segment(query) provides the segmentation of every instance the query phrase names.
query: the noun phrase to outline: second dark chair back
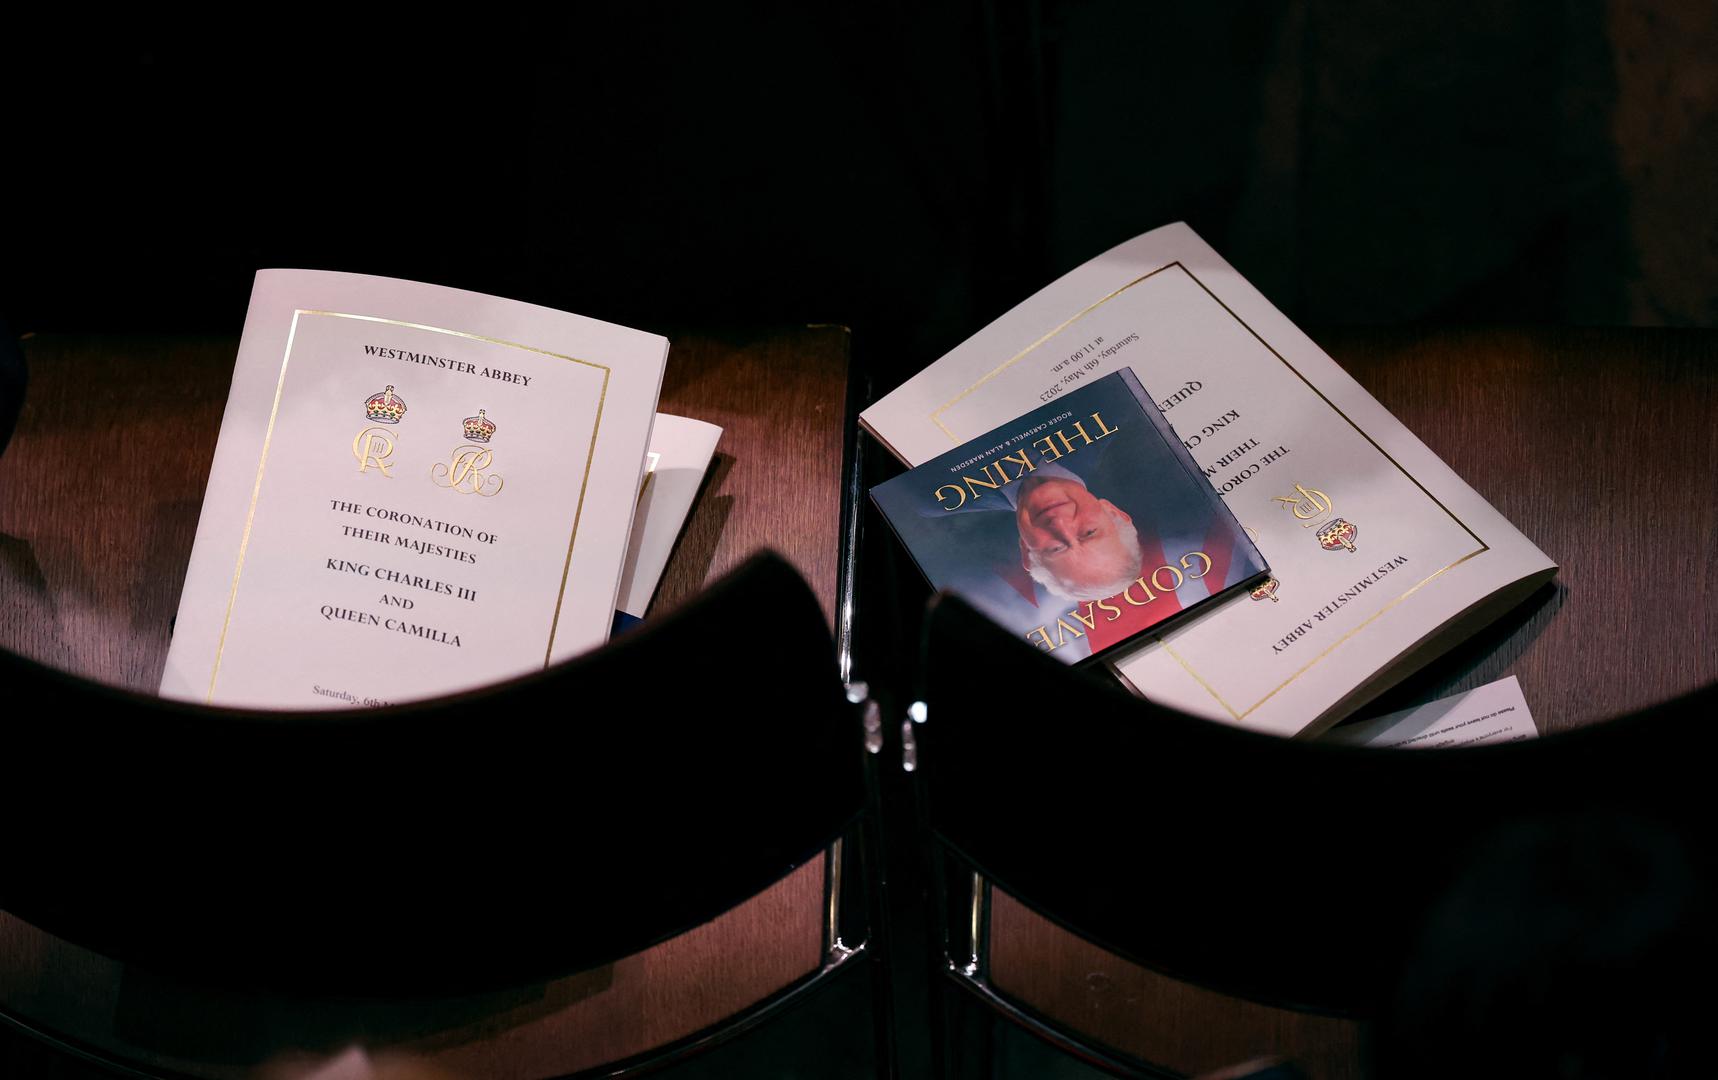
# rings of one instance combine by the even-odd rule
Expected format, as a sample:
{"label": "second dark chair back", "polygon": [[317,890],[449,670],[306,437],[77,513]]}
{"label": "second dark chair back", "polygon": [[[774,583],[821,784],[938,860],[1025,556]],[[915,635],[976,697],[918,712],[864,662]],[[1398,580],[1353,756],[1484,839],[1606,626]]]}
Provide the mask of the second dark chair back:
{"label": "second dark chair back", "polygon": [[[992,885],[1087,941],[1146,968],[1253,1001],[1343,1015],[1375,1016],[1389,999],[1430,907],[1477,849],[1512,823],[1596,812],[1643,820],[1684,837],[1689,851],[1710,851],[1710,815],[1703,806],[1701,775],[1715,696],[1712,691],[1654,712],[1531,742],[1435,752],[1363,750],[1266,736],[1156,707],[1095,676],[1073,671],[1019,642],[957,599],[943,596],[928,614],[921,678],[926,721],[912,727],[927,822],[946,869],[947,971],[983,987],[986,974],[984,899]],[[960,885],[969,871],[979,887],[969,896]]]}

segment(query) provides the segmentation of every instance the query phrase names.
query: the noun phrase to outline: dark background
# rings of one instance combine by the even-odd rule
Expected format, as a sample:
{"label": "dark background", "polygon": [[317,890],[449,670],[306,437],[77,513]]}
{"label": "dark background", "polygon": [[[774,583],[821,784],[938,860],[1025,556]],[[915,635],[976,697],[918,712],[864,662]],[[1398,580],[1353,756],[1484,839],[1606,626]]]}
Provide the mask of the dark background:
{"label": "dark background", "polygon": [[1067,268],[1152,226],[1185,219],[1292,317],[1308,325],[1397,321],[1713,325],[1718,319],[1718,8],[1668,0],[1356,5],[1317,0],[1281,4],[967,3],[948,4],[718,4],[511,18],[472,8],[456,19],[307,8],[204,17],[39,12],[12,23],[5,66],[7,229],[0,312],[14,330],[239,330],[254,269],[292,265],[402,276],[515,297],[655,330],[781,322],[844,322],[880,393]]}
{"label": "dark background", "polygon": [[[273,5],[194,16],[40,4],[0,25],[1,317],[13,332],[240,332],[254,270],[284,265],[398,276],[513,297],[660,332],[816,322],[853,326],[855,358],[880,394],[1064,271],[1145,229],[1184,219],[1316,339],[1320,327],[1356,323],[1718,325],[1718,4],[1672,0],[1497,0],[1156,4],[1103,0],[815,5],[744,1],[682,6],[573,6],[529,19],[470,4],[454,17]],[[861,616],[879,628],[913,626],[923,594],[895,595],[886,583],[918,581],[883,530],[868,533]],[[859,635],[875,648],[857,667],[875,686],[908,687],[910,634]],[[923,987],[901,986],[900,1017],[924,1016]],[[896,928],[900,956],[926,955],[911,926]],[[824,1009],[825,1030],[854,1036],[846,1012]],[[834,1040],[818,1037],[811,1056],[825,1076]],[[0,351],[0,421],[5,413],[7,357]]]}

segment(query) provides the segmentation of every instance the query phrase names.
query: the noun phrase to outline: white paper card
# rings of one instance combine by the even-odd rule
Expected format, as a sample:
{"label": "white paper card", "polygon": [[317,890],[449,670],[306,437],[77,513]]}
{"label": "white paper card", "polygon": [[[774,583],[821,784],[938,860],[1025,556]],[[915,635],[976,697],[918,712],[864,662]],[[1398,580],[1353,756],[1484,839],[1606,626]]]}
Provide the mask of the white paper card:
{"label": "white paper card", "polygon": [[275,269],[257,275],[162,684],[164,696],[262,708],[308,708],[387,703],[442,694],[537,669],[607,640],[667,350],[660,337],[536,306],[442,287],[350,274]]}
{"label": "white paper card", "polygon": [[1380,748],[1433,749],[1517,741],[1536,737],[1538,733],[1516,678],[1511,676],[1466,692],[1360,723],[1336,728],[1322,736],[1323,741],[1341,745]]}
{"label": "white paper card", "polygon": [[723,429],[702,421],[666,414],[657,414],[652,432],[648,464],[622,578],[618,611],[642,620],[659,584],[676,541],[704,479]]}

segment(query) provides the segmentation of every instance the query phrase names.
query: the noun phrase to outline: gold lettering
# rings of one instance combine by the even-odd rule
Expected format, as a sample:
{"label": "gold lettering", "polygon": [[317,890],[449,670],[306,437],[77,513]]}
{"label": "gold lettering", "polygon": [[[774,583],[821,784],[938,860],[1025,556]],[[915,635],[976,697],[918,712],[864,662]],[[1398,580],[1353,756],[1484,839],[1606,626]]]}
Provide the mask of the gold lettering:
{"label": "gold lettering", "polygon": [[[1185,555],[1179,560],[1181,568],[1188,571],[1187,577],[1192,580],[1197,580],[1208,574],[1212,567],[1212,560],[1204,552],[1196,551]],[[1204,565],[1200,572],[1196,574],[1192,573],[1187,561],[1196,556],[1203,561]]]}
{"label": "gold lettering", "polygon": [[449,464],[438,463],[431,468],[432,481],[439,486],[451,488],[456,492],[491,497],[499,493],[503,485],[503,479],[500,475],[487,471],[493,460],[493,450],[466,444],[454,450]]}
{"label": "gold lettering", "polygon": [[[1082,445],[1089,445],[1093,440],[1083,427],[1083,421],[1077,421],[1074,425],[1074,431],[1083,441]],[[1066,453],[1073,453],[1075,448],[1067,436],[1060,429],[1055,432],[1055,437],[1061,440]]]}
{"label": "gold lettering", "polygon": [[998,480],[992,480],[990,471],[992,466],[988,463],[980,473],[985,479],[977,480],[970,476],[965,476],[961,478],[974,499],[979,498],[981,493],[974,489],[978,487],[994,490],[1006,483],[1006,479]]}
{"label": "gold lettering", "polygon": [[[1159,591],[1172,592],[1178,589],[1184,583],[1184,577],[1180,570],[1173,566],[1166,565],[1158,568],[1152,572],[1151,582]],[[1174,584],[1170,586],[1163,586],[1157,576],[1164,571],[1169,571],[1173,576]]]}
{"label": "gold lettering", "polygon": [[1110,613],[1108,621],[1112,622],[1123,614],[1121,609],[1105,600],[1101,600],[1096,603],[1097,608]]}
{"label": "gold lettering", "polygon": [[468,477],[480,476],[483,469],[487,468],[493,458],[493,452],[487,449],[464,448],[454,455],[454,470],[452,476],[452,485],[457,486],[465,482]]}
{"label": "gold lettering", "polygon": [[1095,622],[1094,603],[1089,600],[1085,606],[1085,614],[1080,614],[1079,609],[1069,612],[1069,614],[1080,621],[1089,630],[1095,629]]}
{"label": "gold lettering", "polygon": [[1063,455],[1061,451],[1056,449],[1051,436],[1046,436],[1033,442],[1031,446],[1040,448],[1040,452],[1046,462],[1053,462]]}
{"label": "gold lettering", "polygon": [[998,472],[1006,475],[1006,471],[1001,466],[1006,462],[1015,462],[1021,466],[1020,470],[1012,477],[1007,477],[1004,482],[1008,483],[1019,479],[1027,473],[1035,470],[1035,466],[1030,460],[1026,450],[1020,450],[1016,454],[1003,456],[997,463]]}
{"label": "gold lettering", "polygon": [[[965,503],[966,497],[965,489],[958,485],[948,484],[937,488],[934,494],[939,503],[945,511],[951,511],[957,509]],[[953,491],[958,500],[951,506],[947,505],[943,492]]]}
{"label": "gold lettering", "polygon": [[359,466],[358,470],[361,475],[373,466],[385,477],[391,478],[389,458],[393,452],[395,444],[392,438],[385,429],[378,427],[369,427],[359,432],[353,442],[353,452]]}
{"label": "gold lettering", "polygon": [[1052,651],[1057,647],[1050,642],[1046,626],[1040,626],[1031,631],[1027,632],[1025,636],[1027,640],[1033,641],[1035,634],[1037,637],[1036,644],[1046,651]]}
{"label": "gold lettering", "polygon": [[1305,522],[1302,528],[1310,528],[1317,524],[1315,520],[1332,511],[1333,507],[1332,500],[1322,491],[1307,488],[1296,482],[1295,487],[1296,495],[1287,497],[1274,497],[1274,500],[1291,509],[1296,519]]}
{"label": "gold lettering", "polygon": [[1081,638],[1085,635],[1080,631],[1059,618],[1056,623],[1058,630],[1056,642],[1058,646],[1066,644],[1067,640],[1066,634],[1072,634],[1075,639]]}
{"label": "gold lettering", "polygon": [[[1132,583],[1121,593],[1124,600],[1132,606],[1142,606],[1156,599],[1155,595],[1147,584],[1146,580],[1143,576]],[[1135,600],[1130,593],[1136,585],[1140,587],[1145,596],[1145,600]]]}
{"label": "gold lettering", "polygon": [[1100,439],[1110,434],[1115,433],[1118,429],[1108,427],[1102,419],[1100,413],[1094,412],[1092,417],[1100,429],[1100,433],[1093,439]]}

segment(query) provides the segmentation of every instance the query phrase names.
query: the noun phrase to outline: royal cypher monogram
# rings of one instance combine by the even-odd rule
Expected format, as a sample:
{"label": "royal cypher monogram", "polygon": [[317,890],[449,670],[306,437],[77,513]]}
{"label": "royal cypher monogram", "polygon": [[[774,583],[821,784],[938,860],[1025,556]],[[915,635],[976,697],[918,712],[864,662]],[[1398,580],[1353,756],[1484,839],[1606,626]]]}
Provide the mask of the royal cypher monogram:
{"label": "royal cypher monogram", "polygon": [[495,423],[487,418],[486,411],[481,408],[475,416],[466,417],[462,422],[462,433],[469,442],[454,450],[449,464],[435,464],[431,470],[432,482],[460,493],[491,497],[499,493],[503,485],[503,478],[498,474],[489,471],[495,454],[490,449],[471,443],[488,443],[497,430]]}
{"label": "royal cypher monogram", "polygon": [[503,477],[489,470],[493,460],[493,451],[480,446],[464,445],[454,450],[449,464],[438,463],[431,468],[432,482],[460,493],[491,497],[499,493],[503,485]]}
{"label": "royal cypher monogram", "polygon": [[[469,441],[453,450],[449,462],[434,464],[430,470],[432,482],[457,493],[493,497],[503,488],[503,476],[492,471],[494,451],[477,443],[487,443],[496,433],[496,425],[481,408],[475,416],[466,417],[461,423],[461,434]],[[390,384],[383,391],[368,398],[365,403],[365,417],[374,424],[361,430],[353,439],[352,450],[360,475],[374,468],[385,478],[392,478],[391,459],[397,443],[387,428],[378,425],[398,425],[408,408]]]}
{"label": "royal cypher monogram", "polygon": [[1303,523],[1302,528],[1310,528],[1319,523],[1319,519],[1333,510],[1332,500],[1322,491],[1308,488],[1296,482],[1294,496],[1277,496],[1274,500],[1292,511],[1294,517]]}
{"label": "royal cypher monogram", "polygon": [[362,430],[355,436],[352,446],[352,451],[358,463],[358,470],[361,474],[372,468],[378,469],[384,477],[391,478],[391,465],[388,459],[393,455],[395,444],[392,437],[384,428],[370,427]]}
{"label": "royal cypher monogram", "polygon": [[[386,428],[379,426],[371,426],[361,430],[355,437],[351,447],[361,474],[374,467],[385,477],[391,478],[389,459],[395,449],[395,441]],[[375,425],[398,425],[408,409],[404,400],[394,393],[394,386],[390,384],[382,391],[367,398],[364,404],[364,416]]]}

